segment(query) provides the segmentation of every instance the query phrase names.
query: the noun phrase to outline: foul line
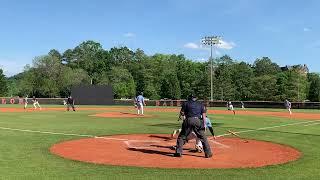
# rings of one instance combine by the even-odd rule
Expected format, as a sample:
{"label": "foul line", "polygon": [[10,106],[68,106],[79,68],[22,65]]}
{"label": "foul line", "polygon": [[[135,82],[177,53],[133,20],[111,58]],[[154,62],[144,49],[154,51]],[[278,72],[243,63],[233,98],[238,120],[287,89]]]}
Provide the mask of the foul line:
{"label": "foul line", "polygon": [[[5,130],[16,131],[34,133],[47,134],[56,135],[73,136],[82,137],[86,137],[102,139],[109,140],[128,141],[129,139],[114,138],[102,137],[97,136],[93,135],[83,134],[65,133],[58,132],[42,131],[35,130],[21,129],[16,128],[0,127],[0,129]],[[320,124],[320,120],[316,120],[311,121],[302,122],[287,124],[275,126],[265,127],[260,128],[241,131],[235,132],[233,132],[237,134],[244,133],[258,131],[263,130],[276,128],[281,127],[291,126],[295,125],[306,124],[305,126],[309,126],[313,125]],[[216,136],[218,137],[222,137],[230,135],[233,135],[230,133],[225,133],[227,134],[223,134]],[[137,141],[144,142],[147,140],[130,140],[131,141]],[[216,144],[218,143],[216,142],[215,142]]]}
{"label": "foul line", "polygon": [[24,132],[39,133],[44,134],[59,135],[71,136],[86,137],[96,137],[93,135],[80,134],[66,133],[53,132],[47,131],[40,131],[32,130],[22,129],[12,128],[4,127],[0,127],[0,129],[4,130],[17,131]]}
{"label": "foul line", "polygon": [[[315,122],[319,122],[320,120],[312,120],[314,121],[309,121],[303,122],[293,123],[281,125],[275,126],[266,127],[255,129],[245,130],[243,131],[233,132],[237,134],[251,132],[263,130],[276,128],[281,127],[292,126],[294,125],[305,124],[309,123],[314,124]],[[232,135],[231,133],[227,133],[225,134],[219,135],[216,137],[222,137],[230,135]]]}
{"label": "foul line", "polygon": [[304,125],[305,126],[311,126],[320,124],[319,122],[315,123],[312,123]]}

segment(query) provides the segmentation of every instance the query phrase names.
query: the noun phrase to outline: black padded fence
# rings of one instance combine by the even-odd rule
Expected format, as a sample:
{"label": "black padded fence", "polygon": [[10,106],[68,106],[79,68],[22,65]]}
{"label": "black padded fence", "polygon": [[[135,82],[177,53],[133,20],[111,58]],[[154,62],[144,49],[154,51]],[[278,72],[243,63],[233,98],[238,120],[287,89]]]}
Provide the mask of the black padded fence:
{"label": "black padded fence", "polygon": [[71,90],[71,94],[72,96],[79,105],[113,105],[114,103],[114,95],[111,86],[106,86],[93,85],[89,86],[77,86],[72,88]]}

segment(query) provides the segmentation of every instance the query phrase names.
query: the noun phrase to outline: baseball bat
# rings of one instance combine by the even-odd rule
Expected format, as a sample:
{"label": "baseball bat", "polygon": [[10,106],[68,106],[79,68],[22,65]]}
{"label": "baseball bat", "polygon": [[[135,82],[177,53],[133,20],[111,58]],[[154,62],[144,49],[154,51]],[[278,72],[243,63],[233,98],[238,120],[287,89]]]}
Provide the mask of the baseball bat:
{"label": "baseball bat", "polygon": [[228,130],[229,133],[243,140],[244,140],[245,143],[248,143],[248,140],[245,139],[240,136],[234,132],[233,132],[230,130]]}

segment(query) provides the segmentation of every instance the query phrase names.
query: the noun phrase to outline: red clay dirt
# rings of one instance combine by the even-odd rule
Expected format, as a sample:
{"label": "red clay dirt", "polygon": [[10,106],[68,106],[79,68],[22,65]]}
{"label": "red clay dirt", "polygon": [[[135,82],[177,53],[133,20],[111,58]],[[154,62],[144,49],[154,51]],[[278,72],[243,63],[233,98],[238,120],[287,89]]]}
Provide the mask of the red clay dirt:
{"label": "red clay dirt", "polygon": [[184,147],[183,157],[179,158],[172,157],[174,151],[171,147],[175,144],[176,140],[169,137],[169,135],[149,134],[139,134],[135,135],[120,135],[81,139],[63,142],[54,145],[49,149],[52,153],[65,158],[80,161],[91,163],[121,166],[152,167],[159,168],[208,168],[238,168],[261,167],[269,165],[281,164],[296,160],[302,155],[297,149],[286,146],[263,141],[251,140],[246,144],[242,139],[234,138],[220,138],[217,140],[210,140],[210,144],[213,150],[214,157],[208,159],[204,158],[204,154],[190,151],[194,149],[194,141],[189,141]]}

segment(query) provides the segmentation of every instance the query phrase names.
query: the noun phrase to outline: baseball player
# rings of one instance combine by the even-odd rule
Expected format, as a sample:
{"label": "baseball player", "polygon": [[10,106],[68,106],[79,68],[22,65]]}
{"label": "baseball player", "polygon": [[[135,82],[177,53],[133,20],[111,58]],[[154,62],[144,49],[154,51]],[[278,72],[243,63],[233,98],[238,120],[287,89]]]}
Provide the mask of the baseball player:
{"label": "baseball player", "polygon": [[[196,151],[200,153],[203,152],[203,146],[199,138],[198,139],[195,133],[196,132],[193,132],[187,137],[187,141],[194,139],[196,139],[195,147]],[[205,128],[209,130],[212,135],[214,139],[216,139],[212,125],[211,121],[206,115],[205,122]],[[182,129],[176,129],[178,130],[174,130],[171,136],[173,138],[176,134],[180,133]],[[173,148],[176,149],[175,145]]]}
{"label": "baseball player", "polygon": [[24,99],[24,109],[26,109],[28,104],[28,94]]}
{"label": "baseball player", "polygon": [[196,96],[192,95],[190,95],[187,102],[183,104],[180,112],[183,112],[186,118],[183,123],[182,126],[181,131],[178,137],[174,157],[182,157],[183,145],[188,141],[187,137],[188,138],[190,134],[195,133],[196,137],[200,140],[203,146],[203,150],[205,154],[205,158],[211,158],[212,154],[211,149],[206,136],[205,133],[205,124],[204,119],[206,116],[205,108],[203,104],[200,102],[198,102]]}
{"label": "baseball player", "polygon": [[228,101],[227,104],[228,110],[233,111],[234,115],[236,114],[236,113],[233,106],[231,101]]}
{"label": "baseball player", "polygon": [[292,114],[291,107],[291,102],[286,99],[284,103],[285,106],[288,111],[289,111],[290,115]]}
{"label": "baseball player", "polygon": [[41,109],[42,109],[36,97],[34,95],[32,100],[34,108],[35,109],[37,109],[37,105],[41,111]]}
{"label": "baseball player", "polygon": [[239,102],[241,103],[241,108],[244,109],[245,109],[243,101]]}
{"label": "baseball player", "polygon": [[144,115],[144,111],[143,107],[147,105],[146,104],[144,100],[143,93],[142,91],[135,99],[135,104],[137,108],[137,114],[139,115],[141,115],[139,114]]}
{"label": "baseball player", "polygon": [[75,111],[75,107],[74,106],[75,102],[73,98],[71,97],[73,96],[69,96],[67,99],[67,103],[66,101],[67,105],[67,111],[71,110],[70,109],[70,106],[74,112]]}
{"label": "baseball player", "polygon": [[63,105],[66,106],[67,105],[67,101],[65,100],[63,100]]}

